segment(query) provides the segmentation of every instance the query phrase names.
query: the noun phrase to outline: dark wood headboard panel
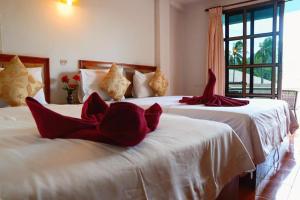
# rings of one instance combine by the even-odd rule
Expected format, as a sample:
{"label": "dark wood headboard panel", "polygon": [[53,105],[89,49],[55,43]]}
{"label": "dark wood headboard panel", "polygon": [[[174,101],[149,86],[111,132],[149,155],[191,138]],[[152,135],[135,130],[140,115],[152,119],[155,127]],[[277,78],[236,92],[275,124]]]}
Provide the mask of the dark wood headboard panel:
{"label": "dark wood headboard panel", "polygon": [[110,68],[110,66],[114,63],[118,65],[123,67],[126,70],[137,70],[144,73],[157,71],[156,70],[156,66],[139,65],[133,64],[129,64],[113,62],[96,61],[86,60],[79,60],[79,69],[105,69]]}
{"label": "dark wood headboard panel", "polygon": [[[50,103],[50,83],[49,58],[36,57],[28,56],[21,56],[17,55],[27,68],[39,67],[43,66],[44,86],[45,98],[48,103]],[[15,55],[5,54],[0,54],[0,66],[10,61]]]}

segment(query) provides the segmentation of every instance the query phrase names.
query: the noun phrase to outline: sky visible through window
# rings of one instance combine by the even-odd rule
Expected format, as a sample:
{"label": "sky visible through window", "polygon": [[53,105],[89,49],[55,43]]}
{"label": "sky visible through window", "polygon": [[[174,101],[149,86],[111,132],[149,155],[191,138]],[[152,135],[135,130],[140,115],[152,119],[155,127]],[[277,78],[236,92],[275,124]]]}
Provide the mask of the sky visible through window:
{"label": "sky visible through window", "polygon": [[293,89],[300,90],[300,33],[300,0],[294,0],[290,2],[287,2],[284,20],[283,54],[283,89]]}

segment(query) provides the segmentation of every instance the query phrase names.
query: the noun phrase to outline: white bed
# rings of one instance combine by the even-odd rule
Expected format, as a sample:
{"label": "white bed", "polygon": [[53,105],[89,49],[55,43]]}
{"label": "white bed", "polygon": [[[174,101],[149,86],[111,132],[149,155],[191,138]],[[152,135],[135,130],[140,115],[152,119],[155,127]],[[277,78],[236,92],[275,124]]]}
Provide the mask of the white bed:
{"label": "white bed", "polygon": [[[188,199],[215,199],[225,184],[234,177],[246,171],[253,170],[254,165],[247,151],[234,131],[227,125],[210,121],[192,119],[182,116],[163,114],[157,130],[148,135],[143,142],[132,148],[122,148],[105,144],[79,140],[68,140],[60,139],[50,140],[40,138],[32,117],[27,107],[19,107],[15,108],[0,108],[0,199]],[[76,117],[80,117],[81,105],[53,105],[49,104],[49,108],[63,114]]]}
{"label": "white bed", "polygon": [[261,99],[249,99],[250,103],[249,105],[240,107],[207,107],[203,105],[192,105],[180,104],[178,101],[183,97],[177,96],[168,96],[164,97],[134,98],[124,100],[126,101],[134,103],[143,107],[147,107],[155,103],[159,103],[162,107],[165,113],[169,113],[176,114],[198,119],[212,120],[230,125],[240,138],[251,156],[255,164],[258,164],[264,162],[269,153],[281,143],[286,135],[291,131],[292,132],[298,128],[298,124],[293,114],[290,113],[287,103],[281,100]]}

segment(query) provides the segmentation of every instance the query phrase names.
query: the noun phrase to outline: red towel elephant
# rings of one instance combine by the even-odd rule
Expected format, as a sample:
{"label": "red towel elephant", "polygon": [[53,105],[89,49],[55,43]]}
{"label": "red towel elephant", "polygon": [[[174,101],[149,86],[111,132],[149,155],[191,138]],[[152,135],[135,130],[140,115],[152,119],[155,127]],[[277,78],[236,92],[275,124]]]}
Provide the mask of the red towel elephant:
{"label": "red towel elephant", "polygon": [[161,107],[157,104],[152,105],[151,107],[145,110],[135,105],[135,104],[123,102],[113,103],[109,106],[99,97],[97,93],[93,93],[83,105],[82,110],[81,119],[65,116],[57,113],[46,108],[34,99],[30,97],[26,98],[26,103],[31,111],[37,125],[40,135],[44,138],[54,139],[56,138],[81,139],[107,143],[122,146],[132,146],[136,145],[142,141],[148,133],[155,130],[159,122],[162,111]]}

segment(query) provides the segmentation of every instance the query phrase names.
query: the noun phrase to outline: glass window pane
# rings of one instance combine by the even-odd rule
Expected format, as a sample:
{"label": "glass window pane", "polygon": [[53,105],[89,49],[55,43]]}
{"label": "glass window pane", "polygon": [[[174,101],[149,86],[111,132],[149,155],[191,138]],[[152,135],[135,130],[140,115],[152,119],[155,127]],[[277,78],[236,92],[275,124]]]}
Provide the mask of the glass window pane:
{"label": "glass window pane", "polygon": [[276,63],[280,62],[279,61],[279,36],[276,36]]}
{"label": "glass window pane", "polygon": [[247,46],[246,50],[247,48],[246,57],[246,63],[249,64],[250,64],[250,59],[251,47],[250,49],[251,46],[250,39],[247,39]]}
{"label": "glass window pane", "polygon": [[281,9],[279,5],[277,8],[277,20],[276,31],[279,32],[280,30],[280,15]]}
{"label": "glass window pane", "polygon": [[260,38],[255,38],[254,41],[254,64],[268,64],[272,63],[272,45],[273,47],[272,37],[262,37]]}
{"label": "glass window pane", "polygon": [[275,70],[275,94],[278,94],[278,82],[279,76],[278,71],[278,67],[276,67]]}
{"label": "glass window pane", "polygon": [[223,34],[224,39],[226,37],[226,33],[225,30],[226,32],[225,21],[225,14],[222,15],[222,20]]}
{"label": "glass window pane", "polygon": [[241,14],[237,15],[235,15],[229,16],[229,37],[231,37],[242,36],[243,34],[243,15]]}
{"label": "glass window pane", "polygon": [[243,78],[242,68],[230,68],[228,71],[229,75],[228,73],[229,93],[232,94],[241,94],[242,92],[242,76]]}
{"label": "glass window pane", "polygon": [[230,41],[229,44],[229,65],[242,65],[243,61],[243,42],[242,40],[239,40],[235,41]]}
{"label": "glass window pane", "polygon": [[258,10],[254,12],[254,34],[266,33],[274,31],[273,30],[273,7],[270,7],[270,8]]}
{"label": "glass window pane", "polygon": [[251,13],[247,13],[247,35],[250,35],[251,33]]}
{"label": "glass window pane", "polygon": [[249,94],[250,92],[250,68],[247,68],[246,71],[246,85],[247,83],[246,88],[246,93]]}
{"label": "glass window pane", "polygon": [[271,87],[272,89],[272,83],[271,85],[272,79],[272,67],[257,67],[253,69],[253,93],[256,94],[271,94],[272,92]]}

